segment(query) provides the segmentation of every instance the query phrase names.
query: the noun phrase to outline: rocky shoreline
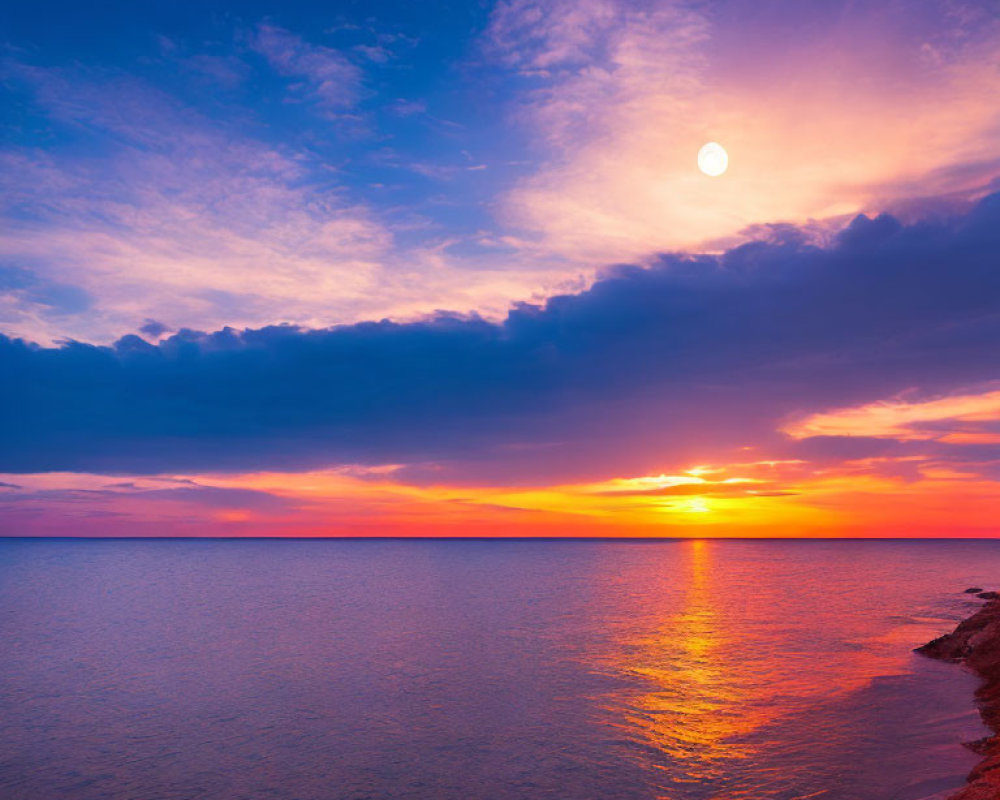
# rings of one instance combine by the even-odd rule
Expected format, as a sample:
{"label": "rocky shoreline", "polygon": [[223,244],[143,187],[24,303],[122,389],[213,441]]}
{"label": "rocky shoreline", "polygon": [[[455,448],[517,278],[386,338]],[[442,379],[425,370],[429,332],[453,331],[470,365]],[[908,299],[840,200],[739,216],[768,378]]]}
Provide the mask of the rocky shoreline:
{"label": "rocky shoreline", "polygon": [[978,588],[969,588],[967,592],[988,601],[978,611],[960,623],[954,631],[917,648],[916,652],[931,658],[965,665],[983,679],[976,695],[981,716],[993,735],[966,745],[983,758],[969,775],[967,786],[950,796],[949,800],[1000,800],[1000,595],[996,592],[985,592]]}

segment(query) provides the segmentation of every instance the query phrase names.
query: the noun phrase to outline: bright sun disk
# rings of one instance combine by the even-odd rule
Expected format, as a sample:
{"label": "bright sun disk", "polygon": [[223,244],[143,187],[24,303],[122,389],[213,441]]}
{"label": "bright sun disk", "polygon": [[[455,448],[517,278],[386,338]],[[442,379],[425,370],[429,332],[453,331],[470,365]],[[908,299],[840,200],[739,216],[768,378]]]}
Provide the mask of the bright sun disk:
{"label": "bright sun disk", "polygon": [[728,165],[728,155],[726,150],[717,142],[708,142],[702,146],[698,153],[697,160],[699,169],[705,174],[712,177],[716,177],[721,175],[726,172]]}

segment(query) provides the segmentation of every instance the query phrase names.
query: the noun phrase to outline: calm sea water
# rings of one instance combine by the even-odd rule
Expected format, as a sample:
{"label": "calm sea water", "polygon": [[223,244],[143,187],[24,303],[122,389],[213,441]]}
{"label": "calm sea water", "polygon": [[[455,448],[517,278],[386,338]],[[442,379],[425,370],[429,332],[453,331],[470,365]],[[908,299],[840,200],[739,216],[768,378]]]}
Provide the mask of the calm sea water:
{"label": "calm sea water", "polygon": [[985,734],[971,703],[975,680],[959,668],[915,657],[910,649],[948,629],[978,603],[960,594],[968,585],[1000,586],[1000,542],[369,541],[9,540],[0,543],[0,796],[9,800],[215,798],[504,800],[508,798],[668,798],[672,800],[917,800],[956,788],[977,759],[959,744]]}

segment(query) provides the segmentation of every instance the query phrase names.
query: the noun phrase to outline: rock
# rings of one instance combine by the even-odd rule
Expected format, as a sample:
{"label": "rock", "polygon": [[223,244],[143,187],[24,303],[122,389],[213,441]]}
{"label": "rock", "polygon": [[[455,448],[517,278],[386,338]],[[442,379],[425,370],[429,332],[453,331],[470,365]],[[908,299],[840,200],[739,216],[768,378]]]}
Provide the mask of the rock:
{"label": "rock", "polygon": [[984,778],[971,783],[956,794],[950,796],[948,800],[998,800],[1000,789],[995,782],[989,780]]}
{"label": "rock", "polygon": [[947,634],[919,647],[913,651],[931,658],[946,661],[960,661],[966,653],[966,639],[957,637],[953,634]]}
{"label": "rock", "polygon": [[997,738],[994,734],[980,739],[964,743],[964,746],[973,752],[981,755],[985,755],[999,748]]}
{"label": "rock", "polygon": [[950,796],[948,800],[998,800],[1000,796],[1000,706],[1000,593],[971,589],[966,593],[975,593],[988,601],[974,613],[960,623],[952,633],[944,635],[917,649],[922,655],[941,660],[962,663],[979,675],[983,682],[976,693],[981,717],[986,726],[993,731],[993,735],[969,744],[970,749],[984,757],[970,774],[965,788]]}
{"label": "rock", "polygon": [[969,594],[976,594],[981,592],[984,590],[980,587],[971,587],[966,589],[964,593]]}

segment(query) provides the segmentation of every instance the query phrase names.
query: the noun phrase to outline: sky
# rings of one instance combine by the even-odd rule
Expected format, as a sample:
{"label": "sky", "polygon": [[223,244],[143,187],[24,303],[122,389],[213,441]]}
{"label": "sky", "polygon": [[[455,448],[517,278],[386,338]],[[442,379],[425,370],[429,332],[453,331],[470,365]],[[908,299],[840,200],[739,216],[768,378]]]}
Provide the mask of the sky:
{"label": "sky", "polygon": [[[0,536],[993,536],[1000,532],[1000,68],[1000,9],[993,0],[951,0],[800,3],[796,0],[470,0],[466,2],[287,2],[52,3],[5,6],[0,19]],[[698,171],[698,148],[714,140],[728,151],[729,170],[715,178]]]}

